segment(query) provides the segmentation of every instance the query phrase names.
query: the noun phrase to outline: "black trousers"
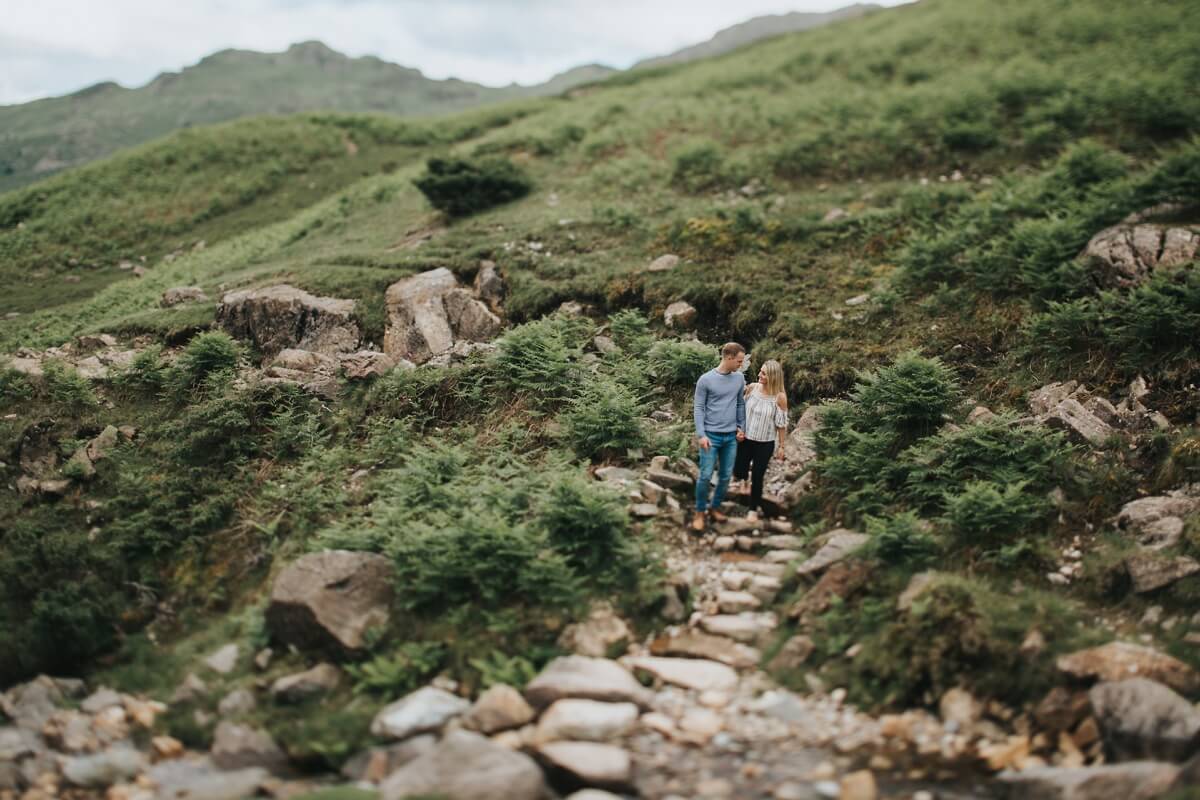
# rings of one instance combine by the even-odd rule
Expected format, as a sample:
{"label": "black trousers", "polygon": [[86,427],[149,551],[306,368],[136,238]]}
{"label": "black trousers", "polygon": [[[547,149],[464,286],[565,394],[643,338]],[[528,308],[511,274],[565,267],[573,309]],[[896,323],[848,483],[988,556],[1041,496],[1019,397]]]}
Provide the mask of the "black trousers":
{"label": "black trousers", "polygon": [[760,509],[763,492],[763,480],[775,448],[775,440],[762,442],[745,439],[738,443],[733,475],[736,479],[743,480],[751,476],[751,491],[750,508],[754,510]]}

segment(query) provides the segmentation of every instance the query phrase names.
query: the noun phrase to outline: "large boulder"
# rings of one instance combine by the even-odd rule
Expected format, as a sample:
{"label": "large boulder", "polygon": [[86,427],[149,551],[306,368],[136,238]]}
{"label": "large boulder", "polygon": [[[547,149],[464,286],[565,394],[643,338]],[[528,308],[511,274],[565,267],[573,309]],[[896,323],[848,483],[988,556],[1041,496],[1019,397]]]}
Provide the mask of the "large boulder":
{"label": "large boulder", "polygon": [[496,264],[489,260],[482,260],[474,284],[476,294],[495,314],[500,314],[502,305],[506,292],[505,283],[497,268]]}
{"label": "large boulder", "polygon": [[1131,533],[1144,549],[1159,550],[1171,547],[1178,543],[1185,527],[1184,518],[1200,510],[1200,496],[1186,488],[1169,492],[1163,495],[1140,498],[1125,504],[1116,516],[1115,521],[1118,527]]}
{"label": "large boulder", "polygon": [[1195,754],[1200,744],[1200,711],[1174,691],[1156,682],[1141,677],[1127,680],[1101,683],[1093,687],[1088,695],[1110,756],[1118,762],[1145,758],[1172,761],[1183,761]]}
{"label": "large boulder", "polygon": [[362,335],[352,316],[356,305],[354,300],[319,297],[287,284],[281,284],[264,288],[233,291],[223,295],[217,310],[217,323],[233,336],[250,342],[264,355],[274,355],[287,347],[327,354],[355,351]]}
{"label": "large boulder", "polygon": [[1188,263],[1195,258],[1200,242],[1200,232],[1193,228],[1159,225],[1150,223],[1130,224],[1123,223],[1103,230],[1092,237],[1081,254],[1091,267],[1097,283],[1103,286],[1128,287],[1142,282],[1157,269],[1165,269]]}
{"label": "large boulder", "polygon": [[506,684],[494,684],[481,694],[475,703],[463,718],[463,722],[466,727],[489,735],[501,731],[522,726],[534,720],[535,712],[518,690]]}
{"label": "large boulder", "polygon": [[268,627],[275,638],[304,650],[318,650],[335,657],[349,657],[360,654],[364,650],[366,631],[386,625],[393,596],[393,566],[387,558],[372,553],[332,550],[305,555],[286,567],[275,580],[266,614]]}
{"label": "large boulder", "polygon": [[620,649],[632,638],[629,627],[622,618],[617,615],[610,603],[600,602],[593,605],[584,621],[568,625],[560,636],[558,643],[561,648],[579,655],[595,657],[605,657]]}
{"label": "large boulder", "polygon": [[1145,593],[1155,591],[1200,572],[1200,562],[1186,556],[1166,557],[1156,553],[1146,552],[1132,555],[1126,558],[1125,565],[1131,579],[1135,593]]}
{"label": "large boulder", "polygon": [[813,541],[818,550],[796,568],[796,574],[805,576],[818,574],[833,565],[845,559],[871,539],[869,535],[846,529],[839,528],[831,531]]}
{"label": "large boulder", "polygon": [[380,737],[402,740],[418,734],[439,730],[450,720],[465,713],[471,705],[467,700],[435,687],[425,686],[386,706],[377,713],[371,724],[371,734]]}
{"label": "large boulder", "polygon": [[1156,681],[1184,694],[1191,694],[1200,689],[1200,673],[1178,659],[1145,646],[1124,642],[1109,642],[1108,644],[1071,653],[1059,657],[1056,662],[1057,669],[1067,675],[1080,680],[1117,681],[1137,677],[1147,678]]}
{"label": "large boulder", "polygon": [[223,720],[216,728],[210,757],[214,764],[224,770],[239,770],[253,768],[262,768],[276,775],[285,776],[292,773],[286,754],[268,733],[260,729]]}
{"label": "large boulder", "polygon": [[437,796],[452,800],[542,800],[545,790],[542,772],[534,761],[525,755],[496,744],[476,733],[460,730],[448,734],[432,751],[420,756],[392,773],[380,786],[380,800],[397,800],[418,796]]}
{"label": "large boulder", "polygon": [[448,269],[439,268],[406,278],[389,286],[385,295],[388,319],[384,342],[384,352],[396,358],[422,365],[435,356],[451,350],[456,341],[483,342],[495,337],[501,329],[501,320],[468,290],[460,287],[456,278]]}

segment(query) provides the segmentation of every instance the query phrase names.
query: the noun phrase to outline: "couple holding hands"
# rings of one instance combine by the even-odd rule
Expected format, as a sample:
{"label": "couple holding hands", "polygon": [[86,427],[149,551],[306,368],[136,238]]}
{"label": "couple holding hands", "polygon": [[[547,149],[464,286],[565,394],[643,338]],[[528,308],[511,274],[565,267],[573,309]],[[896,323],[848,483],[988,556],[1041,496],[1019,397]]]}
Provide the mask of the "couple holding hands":
{"label": "couple holding hands", "polygon": [[[747,385],[741,368],[747,355],[742,345],[728,342],[721,349],[721,363],[697,380],[694,398],[694,422],[699,451],[700,474],[696,486],[696,503],[692,529],[703,533],[708,518],[718,522],[727,518],[719,509],[729,488],[731,476],[743,482],[750,478],[750,509],[747,519],[756,520],[760,511],[763,489],[763,479],[771,458],[784,459],[788,419],[783,370],[777,361],[767,360],[760,369],[757,382]],[[709,502],[712,475],[716,469],[718,477],[715,492]]]}

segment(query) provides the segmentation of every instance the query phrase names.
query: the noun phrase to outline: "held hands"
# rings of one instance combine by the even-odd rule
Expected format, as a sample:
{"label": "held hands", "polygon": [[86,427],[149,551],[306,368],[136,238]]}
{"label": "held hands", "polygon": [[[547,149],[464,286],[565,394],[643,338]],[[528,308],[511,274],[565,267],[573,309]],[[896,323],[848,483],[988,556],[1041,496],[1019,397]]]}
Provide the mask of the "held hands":
{"label": "held hands", "polygon": [[783,448],[778,448],[774,454],[774,458],[781,461],[785,460],[785,453]]}
{"label": "held hands", "polygon": [[698,444],[701,450],[708,450],[711,446],[711,442],[707,436],[701,436],[698,440]]}
{"label": "held hands", "polygon": [[742,429],[738,428],[736,434],[736,438],[738,442],[744,441],[746,437]]}

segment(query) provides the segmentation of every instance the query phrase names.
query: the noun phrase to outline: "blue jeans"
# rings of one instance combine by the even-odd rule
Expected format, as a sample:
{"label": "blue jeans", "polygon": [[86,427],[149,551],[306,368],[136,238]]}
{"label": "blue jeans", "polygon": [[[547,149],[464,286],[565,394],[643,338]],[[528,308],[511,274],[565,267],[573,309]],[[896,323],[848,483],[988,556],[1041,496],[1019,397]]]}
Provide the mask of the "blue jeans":
{"label": "blue jeans", "polygon": [[708,508],[708,496],[714,467],[718,468],[718,482],[712,499],[711,508],[717,508],[721,505],[729,485],[737,450],[736,432],[706,434],[712,447],[699,449],[699,461],[700,475],[696,485],[696,510],[702,512]]}

